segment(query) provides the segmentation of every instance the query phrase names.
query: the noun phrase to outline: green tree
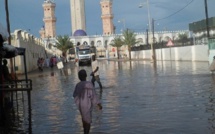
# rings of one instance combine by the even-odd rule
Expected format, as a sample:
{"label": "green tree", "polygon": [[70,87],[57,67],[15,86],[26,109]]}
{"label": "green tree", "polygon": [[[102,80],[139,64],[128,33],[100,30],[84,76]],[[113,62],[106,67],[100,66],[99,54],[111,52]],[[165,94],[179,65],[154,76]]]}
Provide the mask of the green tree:
{"label": "green tree", "polygon": [[[68,35],[61,36],[61,35],[57,37],[56,47],[60,50],[62,51],[62,54],[66,59],[67,55],[67,50],[74,47],[72,41],[71,43],[70,39]],[[67,63],[67,58],[66,61]]]}
{"label": "green tree", "polygon": [[124,39],[123,40],[123,44],[128,46],[129,56],[130,61],[131,59],[131,47],[138,43],[138,41],[136,39],[136,34],[134,34],[134,32],[128,29],[127,28],[124,32],[123,30],[123,35]]}
{"label": "green tree", "polygon": [[117,48],[117,56],[119,60],[119,49],[123,44],[123,42],[120,36],[118,36],[114,38],[110,45]]}
{"label": "green tree", "polygon": [[178,37],[179,37],[179,41],[181,41],[184,46],[184,43],[188,41],[188,35],[185,33],[181,34],[179,34]]}

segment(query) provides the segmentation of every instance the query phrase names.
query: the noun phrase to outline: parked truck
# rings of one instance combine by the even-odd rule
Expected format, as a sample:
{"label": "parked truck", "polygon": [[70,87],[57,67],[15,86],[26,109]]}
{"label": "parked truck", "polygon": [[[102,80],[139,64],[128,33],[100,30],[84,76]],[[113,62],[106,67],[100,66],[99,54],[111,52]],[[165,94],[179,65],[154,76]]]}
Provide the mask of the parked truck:
{"label": "parked truck", "polygon": [[80,45],[76,50],[78,62],[79,65],[85,64],[87,65],[91,65],[92,59],[92,55],[96,55],[96,49],[95,47],[91,47],[88,45]]}
{"label": "parked truck", "polygon": [[69,48],[71,49],[67,50],[67,56],[66,54],[67,58],[68,61],[75,60],[75,48]]}

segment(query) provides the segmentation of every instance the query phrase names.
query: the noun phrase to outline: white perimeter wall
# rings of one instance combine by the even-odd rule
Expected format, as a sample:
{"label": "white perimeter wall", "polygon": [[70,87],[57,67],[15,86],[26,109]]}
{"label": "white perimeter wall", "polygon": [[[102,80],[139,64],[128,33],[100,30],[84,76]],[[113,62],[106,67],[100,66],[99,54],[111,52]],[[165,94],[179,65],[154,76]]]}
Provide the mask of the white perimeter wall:
{"label": "white perimeter wall", "polygon": [[[38,68],[37,65],[37,61],[39,57],[42,58],[46,58],[45,50],[44,46],[44,42],[40,39],[34,37],[28,33],[24,31],[20,30],[16,30],[13,35],[12,37],[11,44],[16,47],[21,47],[26,48],[26,52],[25,53],[26,57],[26,61],[27,71],[28,72],[32,71]],[[15,59],[15,65],[18,70],[16,70],[17,75],[18,74],[22,74],[25,72],[24,67],[24,61],[23,56],[16,56]],[[49,57],[53,54],[48,51],[46,52]],[[9,63],[8,66],[10,70],[10,62],[7,63]]]}
{"label": "white perimeter wall", "polygon": [[[157,60],[167,60],[184,61],[209,61],[209,58],[208,45],[197,45],[193,46],[190,46],[166,48],[160,49],[156,49],[156,56]],[[151,59],[151,50],[143,50],[141,51],[131,51],[132,59]]]}

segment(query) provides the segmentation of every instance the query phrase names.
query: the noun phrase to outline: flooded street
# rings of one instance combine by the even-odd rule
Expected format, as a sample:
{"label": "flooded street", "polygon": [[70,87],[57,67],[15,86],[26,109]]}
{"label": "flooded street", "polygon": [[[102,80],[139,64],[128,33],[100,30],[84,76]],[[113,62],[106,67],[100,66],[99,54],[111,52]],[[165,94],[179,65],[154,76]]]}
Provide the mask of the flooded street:
{"label": "flooded street", "polygon": [[[96,82],[96,91],[101,100],[103,106],[103,110],[94,109],[93,114],[93,121],[91,129],[91,134],[168,134],[172,133],[177,134],[210,134],[215,133],[215,77],[208,70],[208,62],[172,62],[168,61],[164,62],[158,61],[156,70],[149,61],[120,61],[121,62],[101,60],[99,61],[101,81],[103,85],[103,92],[99,92],[99,87]],[[63,71],[55,69],[36,73],[34,72],[29,74],[29,78],[33,80],[33,89],[31,93],[32,97],[32,134],[83,134],[81,118],[80,114],[75,104],[72,96],[75,85],[79,81],[77,73],[80,68],[86,69],[88,74],[88,80],[90,80],[91,66],[83,66],[79,67],[72,64],[67,64],[67,66]]]}

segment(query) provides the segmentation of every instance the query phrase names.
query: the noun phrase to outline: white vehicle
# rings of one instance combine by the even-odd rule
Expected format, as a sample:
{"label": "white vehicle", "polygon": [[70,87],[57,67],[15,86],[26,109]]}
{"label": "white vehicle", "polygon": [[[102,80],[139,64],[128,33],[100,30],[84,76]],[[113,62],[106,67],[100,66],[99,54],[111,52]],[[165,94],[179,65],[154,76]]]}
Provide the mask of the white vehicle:
{"label": "white vehicle", "polygon": [[70,48],[67,52],[67,60],[70,61],[75,59],[75,48]]}
{"label": "white vehicle", "polygon": [[84,63],[88,65],[91,65],[92,57],[92,55],[95,55],[95,51],[93,51],[92,47],[91,47],[87,45],[80,45],[78,48],[77,52],[78,58],[78,64],[81,65],[83,64],[81,63]]}

